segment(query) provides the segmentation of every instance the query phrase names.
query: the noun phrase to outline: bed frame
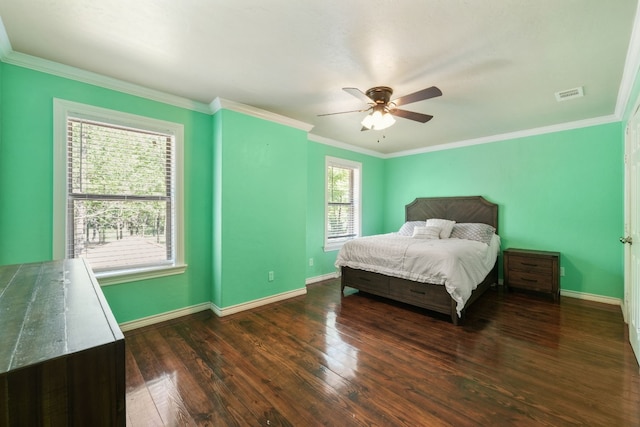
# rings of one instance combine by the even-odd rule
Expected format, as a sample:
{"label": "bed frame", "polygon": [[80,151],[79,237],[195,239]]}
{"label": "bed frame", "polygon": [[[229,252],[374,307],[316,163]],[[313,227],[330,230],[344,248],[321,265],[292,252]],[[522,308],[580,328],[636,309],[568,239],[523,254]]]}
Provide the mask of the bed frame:
{"label": "bed frame", "polygon": [[[470,306],[493,284],[498,282],[497,259],[496,263],[491,271],[473,292],[459,318],[456,309],[456,303],[448,293],[443,285],[422,283],[343,266],[341,283],[343,292],[345,285],[365,292],[449,315],[453,324],[458,325],[463,322],[466,309]],[[467,196],[469,197],[418,198],[405,207],[405,213],[406,221],[424,220],[432,218],[450,219],[460,223],[483,223],[491,225],[498,231],[498,205],[490,202],[480,196]]]}

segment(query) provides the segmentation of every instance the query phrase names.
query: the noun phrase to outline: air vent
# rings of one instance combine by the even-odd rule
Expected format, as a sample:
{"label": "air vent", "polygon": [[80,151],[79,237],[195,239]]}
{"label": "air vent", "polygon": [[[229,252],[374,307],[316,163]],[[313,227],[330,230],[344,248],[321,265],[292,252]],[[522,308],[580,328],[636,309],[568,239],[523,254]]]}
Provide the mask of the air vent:
{"label": "air vent", "polygon": [[556,99],[558,102],[576,98],[585,96],[584,95],[583,91],[583,87],[579,87],[575,88],[562,91],[556,92],[555,95]]}

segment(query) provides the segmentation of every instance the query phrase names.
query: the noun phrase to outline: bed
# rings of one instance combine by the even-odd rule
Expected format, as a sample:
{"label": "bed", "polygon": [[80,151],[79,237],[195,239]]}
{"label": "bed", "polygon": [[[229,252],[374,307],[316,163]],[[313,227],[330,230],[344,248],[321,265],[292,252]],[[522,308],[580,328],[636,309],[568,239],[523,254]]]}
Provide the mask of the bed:
{"label": "bed", "polygon": [[[495,234],[484,243],[474,242],[461,238],[426,241],[405,236],[399,237],[400,232],[377,236],[364,237],[347,242],[341,249],[336,260],[336,265],[341,271],[341,283],[343,294],[345,285],[361,291],[448,315],[454,325],[462,324],[467,309],[493,284],[498,282],[497,255],[499,251],[498,222],[498,205],[490,202],[480,196],[461,197],[417,198],[405,207],[406,226],[415,221],[425,221],[431,219],[456,221],[458,231],[468,224],[487,224],[495,230]],[[481,244],[490,248],[486,254],[482,254],[484,266],[481,273],[464,265],[459,267],[449,265],[452,261],[445,261],[449,269],[446,273],[429,274],[413,271],[400,271],[385,266],[388,257],[393,262],[396,257],[403,265],[403,270],[406,264],[422,265],[422,262],[406,262],[406,258],[411,251],[418,251],[440,243],[448,247],[459,246],[461,242],[470,243],[470,252],[478,252]],[[380,261],[376,262],[357,256],[358,251],[365,248],[364,243],[379,246],[369,252],[378,255]],[[459,291],[451,282],[461,276],[461,270],[473,272]],[[430,229],[434,227],[420,227],[420,232]],[[434,252],[431,256],[438,257]]]}

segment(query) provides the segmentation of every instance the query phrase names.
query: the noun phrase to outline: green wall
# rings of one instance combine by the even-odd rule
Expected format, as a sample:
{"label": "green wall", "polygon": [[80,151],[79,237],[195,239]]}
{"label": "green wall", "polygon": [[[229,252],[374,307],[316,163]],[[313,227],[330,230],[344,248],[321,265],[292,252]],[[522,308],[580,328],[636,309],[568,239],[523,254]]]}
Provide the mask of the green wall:
{"label": "green wall", "polygon": [[623,187],[624,179],[623,150],[623,135],[621,123],[603,125],[410,156],[388,159],[385,184],[386,192],[385,231],[394,231],[402,224],[405,204],[420,196],[481,195],[500,206],[499,227],[503,249],[513,247],[557,251],[561,252],[561,266],[565,267],[566,275],[560,279],[562,289],[618,298],[623,297],[623,248],[617,240],[623,231]]}
{"label": "green wall", "polygon": [[[222,308],[290,291],[303,289],[305,285],[305,232],[307,199],[306,192],[306,181],[307,136],[305,131],[227,110],[220,110],[215,117],[217,130],[215,135],[216,177],[214,204],[215,227],[214,272],[213,304]],[[274,280],[270,282],[267,274],[274,271]]]}
{"label": "green wall", "polygon": [[[212,116],[8,64],[0,64],[0,265],[45,260],[52,258],[53,97],[184,124],[185,135],[185,253],[188,266],[186,274],[102,287],[119,323],[211,301],[221,309],[304,287],[304,280],[333,273],[336,252],[323,252],[325,155],[362,162],[363,189],[363,235],[395,231],[403,223],[404,206],[418,196],[482,195],[500,205],[500,233],[504,247],[521,247],[561,251],[566,274],[562,279],[562,289],[620,298],[623,293],[623,249],[617,240],[623,229],[623,122],[396,158],[384,159],[310,141],[304,131],[224,109]],[[276,273],[273,282],[268,281],[268,270]]]}
{"label": "green wall", "polygon": [[104,292],[118,321],[123,322],[206,302],[211,299],[211,239],[212,167],[211,116],[20,67],[0,63],[1,74],[0,123],[0,237],[0,264],[9,264],[50,260],[52,256],[53,97],[184,124],[185,255],[188,266],[186,273],[163,278],[103,287]]}
{"label": "green wall", "polygon": [[[385,197],[384,188],[384,160],[380,158],[362,154],[327,145],[309,141],[308,146],[308,152],[307,177],[308,181],[307,192],[308,198],[306,232],[306,277],[310,278],[332,273],[336,271],[334,264],[337,255],[337,251],[324,252],[325,208],[325,157],[330,156],[360,162],[362,166],[362,235],[380,234],[383,229],[383,209]],[[308,265],[311,257],[314,261],[313,266]]]}

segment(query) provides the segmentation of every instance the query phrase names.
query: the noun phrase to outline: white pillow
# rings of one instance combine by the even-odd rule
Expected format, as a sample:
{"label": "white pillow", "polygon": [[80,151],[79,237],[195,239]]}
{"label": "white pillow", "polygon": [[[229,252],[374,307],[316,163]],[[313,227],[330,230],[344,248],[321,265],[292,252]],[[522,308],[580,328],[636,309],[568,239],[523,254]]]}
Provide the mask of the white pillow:
{"label": "white pillow", "polygon": [[399,230],[397,234],[399,235],[406,236],[412,236],[414,231],[415,226],[426,226],[426,221],[408,221],[403,224],[403,225]]}
{"label": "white pillow", "polygon": [[426,226],[433,226],[441,228],[440,235],[440,239],[447,239],[450,237],[454,224],[455,226],[455,221],[443,219],[428,219],[426,222]]}
{"label": "white pillow", "polygon": [[415,226],[413,233],[413,238],[428,239],[439,239],[440,234],[441,230],[439,227],[431,226]]}

